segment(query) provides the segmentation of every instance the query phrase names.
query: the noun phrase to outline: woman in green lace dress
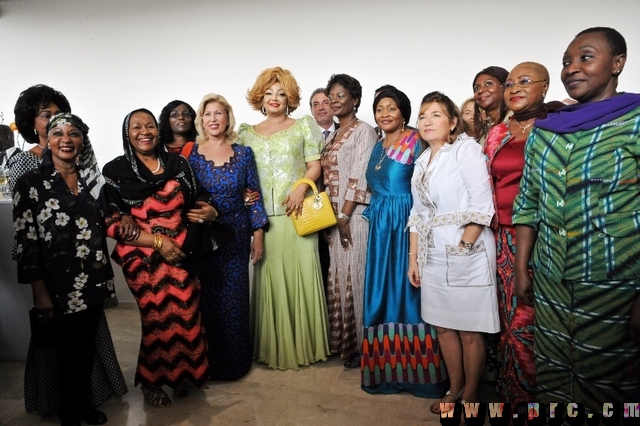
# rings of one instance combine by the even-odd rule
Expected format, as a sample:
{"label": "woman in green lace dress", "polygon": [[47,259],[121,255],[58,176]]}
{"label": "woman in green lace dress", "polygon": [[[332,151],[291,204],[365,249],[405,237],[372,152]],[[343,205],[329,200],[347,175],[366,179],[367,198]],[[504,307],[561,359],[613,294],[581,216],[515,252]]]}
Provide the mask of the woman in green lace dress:
{"label": "woman in green lace dress", "polygon": [[288,116],[300,105],[300,88],[289,71],[277,67],[264,70],[246,96],[250,105],[265,116],[265,120],[254,126],[242,123],[239,128],[239,143],[251,147],[255,155],[265,208],[269,221],[269,228],[264,237],[264,259],[255,265],[252,298],[252,322],[254,341],[253,358],[275,369],[298,369],[300,365],[308,365],[317,361],[326,360],[329,353],[327,309],[319,263],[317,234],[299,237],[289,216],[300,212],[303,200],[309,187],[304,183],[293,190],[293,184],[302,177],[316,181],[321,174],[320,159],[322,137],[314,119],[308,115],[296,121]]}

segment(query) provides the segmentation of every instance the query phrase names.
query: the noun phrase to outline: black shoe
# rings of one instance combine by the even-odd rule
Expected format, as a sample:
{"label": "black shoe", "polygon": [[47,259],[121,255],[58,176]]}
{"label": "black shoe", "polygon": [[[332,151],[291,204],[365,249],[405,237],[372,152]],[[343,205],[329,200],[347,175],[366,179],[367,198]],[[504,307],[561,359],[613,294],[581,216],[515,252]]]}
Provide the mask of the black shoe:
{"label": "black shoe", "polygon": [[360,368],[361,361],[361,357],[359,353],[354,355],[350,356],[348,360],[344,363],[344,367],[348,369],[351,369]]}
{"label": "black shoe", "polygon": [[105,424],[108,420],[106,414],[101,411],[92,408],[84,411],[81,415],[81,420],[90,425],[100,425]]}

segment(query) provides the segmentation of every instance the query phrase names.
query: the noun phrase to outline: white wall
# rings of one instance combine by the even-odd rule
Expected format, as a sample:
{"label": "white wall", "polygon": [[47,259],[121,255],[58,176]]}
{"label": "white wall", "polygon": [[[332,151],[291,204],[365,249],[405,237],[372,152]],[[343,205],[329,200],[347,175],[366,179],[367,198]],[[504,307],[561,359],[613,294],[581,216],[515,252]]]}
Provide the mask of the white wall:
{"label": "white wall", "polygon": [[493,64],[509,69],[525,59],[541,62],[549,68],[552,78],[548,100],[567,97],[559,79],[562,53],[575,34],[585,28],[598,25],[615,27],[624,35],[629,45],[628,64],[620,79],[620,90],[640,92],[640,27],[636,24],[640,11],[640,0],[604,1],[541,0],[527,3],[494,0],[476,1],[434,1],[428,0],[390,1],[184,0],[179,2],[171,0],[0,0],[0,111],[4,113],[6,123],[13,121],[13,109],[18,94],[30,85],[43,82],[65,93],[74,111],[88,123],[101,165],[121,153],[121,121],[128,111],[143,105],[158,114],[166,103],[177,98],[196,106],[204,94],[212,91],[225,95],[234,107],[238,122],[257,123],[263,116],[250,109],[244,97],[258,73],[267,67],[279,65],[292,70],[303,90],[303,104],[293,117],[308,113],[308,96],[316,87],[325,85],[332,73],[345,72],[359,79],[364,89],[363,104],[359,117],[372,123],[372,93],[379,85],[391,83],[408,93],[416,111],[422,96],[433,89],[443,91],[459,103],[471,94],[472,79],[479,70]]}

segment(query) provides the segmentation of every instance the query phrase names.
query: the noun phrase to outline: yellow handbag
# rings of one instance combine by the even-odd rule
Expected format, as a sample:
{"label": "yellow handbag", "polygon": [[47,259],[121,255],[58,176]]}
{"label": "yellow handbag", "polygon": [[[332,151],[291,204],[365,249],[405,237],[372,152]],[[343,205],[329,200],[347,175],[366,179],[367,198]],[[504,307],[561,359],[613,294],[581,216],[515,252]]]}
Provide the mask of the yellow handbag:
{"label": "yellow handbag", "polygon": [[297,218],[291,215],[296,231],[299,236],[304,236],[337,224],[337,220],[335,214],[331,205],[330,200],[326,192],[318,192],[317,188],[314,182],[307,178],[301,178],[294,183],[293,190],[302,183],[308,184],[313,191],[313,195],[305,198],[303,202],[302,213]]}

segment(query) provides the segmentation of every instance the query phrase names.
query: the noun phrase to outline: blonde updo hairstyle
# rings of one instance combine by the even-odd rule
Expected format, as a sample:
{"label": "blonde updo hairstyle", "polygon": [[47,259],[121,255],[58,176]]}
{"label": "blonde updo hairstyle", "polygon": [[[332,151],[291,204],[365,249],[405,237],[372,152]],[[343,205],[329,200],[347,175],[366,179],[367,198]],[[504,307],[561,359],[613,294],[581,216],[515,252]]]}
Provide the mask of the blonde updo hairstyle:
{"label": "blonde updo hairstyle", "polygon": [[216,102],[220,103],[223,107],[227,115],[227,119],[228,121],[225,133],[226,137],[226,142],[230,144],[234,142],[237,138],[237,133],[235,130],[235,119],[232,107],[231,106],[224,96],[213,93],[209,93],[203,97],[197,109],[195,123],[198,135],[195,141],[199,144],[206,142],[207,138],[203,125],[203,116],[205,108],[209,103]]}
{"label": "blonde updo hairstyle", "polygon": [[265,69],[257,78],[252,88],[247,93],[246,99],[253,109],[262,112],[263,100],[266,92],[271,86],[277,82],[281,84],[287,98],[287,115],[295,110],[299,106],[301,98],[301,90],[297,82],[291,73],[287,70],[279,67]]}

